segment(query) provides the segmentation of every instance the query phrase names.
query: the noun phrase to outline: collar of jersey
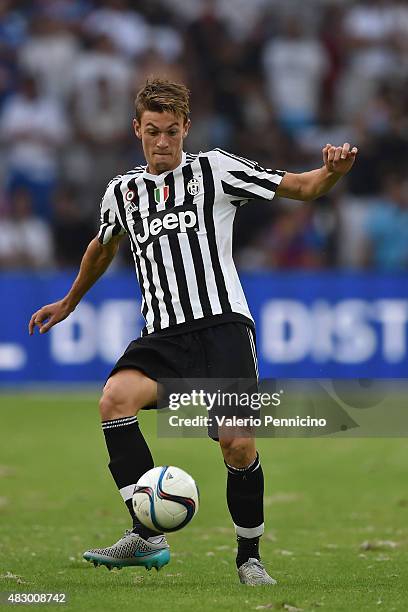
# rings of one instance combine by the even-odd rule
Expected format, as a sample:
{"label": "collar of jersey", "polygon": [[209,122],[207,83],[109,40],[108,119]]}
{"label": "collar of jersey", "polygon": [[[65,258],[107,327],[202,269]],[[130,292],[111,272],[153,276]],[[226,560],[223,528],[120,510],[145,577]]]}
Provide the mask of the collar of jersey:
{"label": "collar of jersey", "polygon": [[161,177],[167,176],[169,174],[175,172],[184,165],[186,164],[186,154],[183,150],[182,154],[182,158],[181,162],[177,167],[172,170],[166,171],[158,175],[150,174],[152,173],[147,172],[147,165],[143,167],[145,167],[145,172],[144,170],[143,176],[145,176],[151,178],[155,180]]}

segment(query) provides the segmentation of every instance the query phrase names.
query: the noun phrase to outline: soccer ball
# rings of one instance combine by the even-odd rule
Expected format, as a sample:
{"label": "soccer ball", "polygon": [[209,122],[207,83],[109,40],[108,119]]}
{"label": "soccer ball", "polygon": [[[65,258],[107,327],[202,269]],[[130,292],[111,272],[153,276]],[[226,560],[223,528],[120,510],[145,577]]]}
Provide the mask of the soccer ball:
{"label": "soccer ball", "polygon": [[181,469],[173,466],[160,466],[147,471],[138,481],[135,487],[132,501],[135,514],[142,524],[149,528],[158,532],[172,532],[180,529],[187,525],[198,511],[199,503],[199,493],[196,483],[190,475]]}

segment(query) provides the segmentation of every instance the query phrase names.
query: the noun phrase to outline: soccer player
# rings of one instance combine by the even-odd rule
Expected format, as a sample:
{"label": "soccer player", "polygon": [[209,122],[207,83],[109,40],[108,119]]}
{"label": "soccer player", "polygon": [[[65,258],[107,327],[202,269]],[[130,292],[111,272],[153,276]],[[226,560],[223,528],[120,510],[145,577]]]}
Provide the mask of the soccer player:
{"label": "soccer player", "polygon": [[[100,402],[102,427],[110,459],[109,468],[133,520],[133,527],[116,543],[106,548],[87,550],[84,559],[110,567],[152,564],[158,569],[169,561],[170,555],[165,536],[151,531],[139,523],[132,508],[132,496],[137,479],[154,465],[152,456],[138,424],[137,413],[157,401],[159,379],[181,378],[236,378],[257,380],[254,324],[232,258],[232,230],[236,208],[252,200],[272,200],[275,195],[307,201],[317,198],[328,191],[353,165],[358,150],[347,143],[337,147],[327,144],[323,149],[322,168],[299,174],[262,168],[258,163],[218,149],[194,155],[183,152],[183,142],[189,132],[189,93],[184,85],[157,79],[146,82],[135,98],[134,133],[141,142],[147,164],[116,177],[109,183],[101,204],[101,221],[99,233],[90,243],[83,257],[78,275],[67,295],[58,302],[44,306],[32,315],[29,325],[30,335],[37,326],[41,334],[70,315],[85,294],[106,270],[117,252],[120,240],[126,233],[129,237],[142,296],[142,313],[146,323],[141,336],[130,344],[109,375]],[[260,561],[259,540],[264,530],[263,501],[264,482],[262,468],[253,436],[226,436],[219,430],[219,441],[227,472],[227,502],[238,541],[236,564],[240,581],[249,585],[275,584]]]}

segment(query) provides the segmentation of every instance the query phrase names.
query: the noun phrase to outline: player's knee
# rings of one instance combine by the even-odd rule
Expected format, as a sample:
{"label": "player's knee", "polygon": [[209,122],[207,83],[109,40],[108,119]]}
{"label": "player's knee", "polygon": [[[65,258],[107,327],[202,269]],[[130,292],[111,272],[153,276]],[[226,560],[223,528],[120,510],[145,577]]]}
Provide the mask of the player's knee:
{"label": "player's knee", "polygon": [[129,415],[124,414],[124,410],[125,406],[114,393],[110,390],[104,390],[99,402],[99,409],[102,422],[103,421],[111,420],[116,418],[120,418]]}
{"label": "player's knee", "polygon": [[137,415],[140,409],[155,402],[157,398],[157,383],[136,370],[121,370],[109,378],[104,388],[100,403],[100,412],[102,421]]}
{"label": "player's knee", "polygon": [[246,439],[246,438],[235,439],[231,438],[231,439],[220,440],[220,446],[226,463],[234,467],[242,468],[247,466],[254,460],[256,453],[253,440],[250,438]]}
{"label": "player's knee", "polygon": [[111,420],[137,414],[141,407],[137,397],[131,397],[123,388],[108,381],[103,391],[99,404],[99,409],[102,422],[103,421]]}

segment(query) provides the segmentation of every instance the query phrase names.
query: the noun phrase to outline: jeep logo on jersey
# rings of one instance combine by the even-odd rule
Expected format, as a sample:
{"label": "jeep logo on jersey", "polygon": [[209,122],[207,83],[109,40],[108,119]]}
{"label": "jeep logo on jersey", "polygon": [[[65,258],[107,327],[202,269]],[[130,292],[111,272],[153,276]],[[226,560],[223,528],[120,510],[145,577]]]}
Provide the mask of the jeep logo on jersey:
{"label": "jeep logo on jersey", "polygon": [[193,207],[175,207],[170,210],[157,212],[145,218],[134,227],[135,236],[137,241],[140,245],[146,246],[163,235],[173,233],[183,233],[196,232],[198,229],[198,223],[197,214]]}
{"label": "jeep logo on jersey", "polygon": [[166,185],[164,186],[159,188],[155,188],[154,191],[154,197],[155,201],[158,205],[163,204],[166,202],[169,196],[169,187],[170,186]]}
{"label": "jeep logo on jersey", "polygon": [[187,190],[190,195],[195,196],[200,192],[200,183],[198,179],[196,178],[191,178],[187,185]]}

